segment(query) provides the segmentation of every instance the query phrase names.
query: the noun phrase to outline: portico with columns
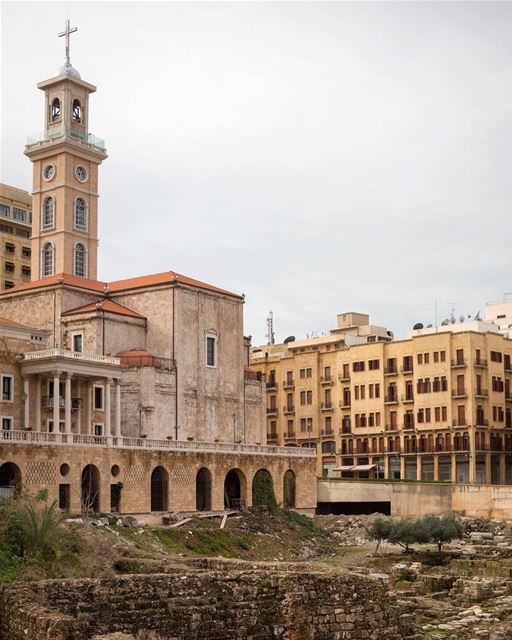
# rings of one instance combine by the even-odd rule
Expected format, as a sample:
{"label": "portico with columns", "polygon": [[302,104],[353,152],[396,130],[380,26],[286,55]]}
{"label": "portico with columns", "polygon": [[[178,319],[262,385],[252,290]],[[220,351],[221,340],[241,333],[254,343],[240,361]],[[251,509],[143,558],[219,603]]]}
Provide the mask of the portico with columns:
{"label": "portico with columns", "polygon": [[[118,358],[92,354],[85,354],[57,349],[48,349],[25,354],[20,364],[23,381],[23,390],[24,412],[23,425],[25,430],[42,431],[67,434],[71,433],[94,436],[121,436],[121,366]],[[95,425],[103,425],[101,434],[95,431]],[[112,393],[115,399],[112,404]]]}

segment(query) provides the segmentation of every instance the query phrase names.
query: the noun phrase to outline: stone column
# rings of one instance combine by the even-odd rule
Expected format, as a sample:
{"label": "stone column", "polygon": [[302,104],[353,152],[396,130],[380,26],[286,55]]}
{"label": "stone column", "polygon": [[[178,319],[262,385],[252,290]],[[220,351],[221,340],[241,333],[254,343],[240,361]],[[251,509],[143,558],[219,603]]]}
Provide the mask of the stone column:
{"label": "stone column", "polygon": [[470,427],[469,430],[469,484],[476,484],[476,458],[475,439],[475,435],[474,428]]}
{"label": "stone column", "polygon": [[41,380],[40,376],[36,376],[36,396],[35,419],[35,427],[36,431],[41,431]]}
{"label": "stone column", "polygon": [[111,434],[111,378],[107,378],[105,384],[104,410],[105,414],[105,431],[104,435],[110,438]]}
{"label": "stone column", "polygon": [[[487,484],[491,484],[492,482],[492,468],[491,463],[492,461],[490,452],[486,452],[485,455],[485,483]],[[501,455],[500,458],[501,460]]]}
{"label": "stone column", "polygon": [[422,478],[422,456],[418,455],[417,456],[417,463],[416,478],[417,480],[421,480]]}
{"label": "stone column", "polygon": [[67,373],[65,380],[65,423],[64,432],[68,434],[71,433],[71,406],[72,402],[71,395],[71,382],[72,374]]}
{"label": "stone column", "polygon": [[434,481],[437,482],[439,481],[439,455],[434,454],[433,459],[433,465]]}
{"label": "stone column", "polygon": [[86,425],[86,433],[92,436],[92,411],[93,389],[93,384],[89,381],[87,382],[86,397],[86,413],[85,417]]}
{"label": "stone column", "polygon": [[400,457],[400,478],[402,481],[406,479],[406,461],[405,457],[402,454]]}
{"label": "stone column", "polygon": [[25,377],[23,382],[24,394],[24,429],[29,431],[30,427],[30,386],[29,377]]}
{"label": "stone column", "polygon": [[454,452],[451,456],[451,479],[452,483],[456,483],[457,481],[457,466],[456,455]]}
{"label": "stone column", "polygon": [[384,477],[386,480],[389,479],[389,455],[385,454],[384,455]]}
{"label": "stone column", "polygon": [[54,373],[53,384],[53,421],[54,433],[60,433],[60,379],[58,374]]}
{"label": "stone column", "polygon": [[81,381],[77,379],[77,388],[78,406],[76,416],[76,431],[79,435],[81,432],[81,410],[82,412],[81,404],[82,400],[81,399]]}
{"label": "stone column", "polygon": [[115,437],[121,437],[121,394],[120,379],[117,378],[114,380],[115,384]]}

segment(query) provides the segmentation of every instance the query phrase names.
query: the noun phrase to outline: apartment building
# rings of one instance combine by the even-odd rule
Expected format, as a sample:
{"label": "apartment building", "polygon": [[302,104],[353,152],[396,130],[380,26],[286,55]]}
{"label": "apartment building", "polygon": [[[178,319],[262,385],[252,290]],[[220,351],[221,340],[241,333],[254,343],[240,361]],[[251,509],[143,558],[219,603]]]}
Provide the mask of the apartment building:
{"label": "apartment building", "polygon": [[443,326],[432,332],[430,328],[413,331],[405,340],[361,342],[349,345],[342,332],[337,331],[315,339],[253,348],[251,356],[252,368],[260,372],[266,382],[267,406],[267,438],[269,443],[316,448],[318,456],[318,473],[322,475],[357,477],[372,475],[392,479],[504,484],[512,484],[512,341],[499,333],[499,328],[490,322],[473,321]]}
{"label": "apartment building", "polygon": [[32,221],[32,197],[28,192],[5,184],[0,183],[0,286],[2,290],[9,289],[19,284],[30,282],[31,278],[31,245],[30,241]]}

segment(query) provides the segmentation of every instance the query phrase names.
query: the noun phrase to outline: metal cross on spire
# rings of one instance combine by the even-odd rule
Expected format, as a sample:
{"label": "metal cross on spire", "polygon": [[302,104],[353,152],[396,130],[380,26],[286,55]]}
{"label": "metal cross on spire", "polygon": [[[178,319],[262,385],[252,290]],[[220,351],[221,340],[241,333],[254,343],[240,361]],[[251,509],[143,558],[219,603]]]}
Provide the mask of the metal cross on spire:
{"label": "metal cross on spire", "polygon": [[66,65],[70,65],[70,37],[69,39],[70,34],[77,31],[77,27],[70,28],[70,21],[68,18],[66,21],[66,27],[64,31],[58,34],[60,37],[65,36],[66,40],[65,41],[66,47],[65,45],[66,55]]}

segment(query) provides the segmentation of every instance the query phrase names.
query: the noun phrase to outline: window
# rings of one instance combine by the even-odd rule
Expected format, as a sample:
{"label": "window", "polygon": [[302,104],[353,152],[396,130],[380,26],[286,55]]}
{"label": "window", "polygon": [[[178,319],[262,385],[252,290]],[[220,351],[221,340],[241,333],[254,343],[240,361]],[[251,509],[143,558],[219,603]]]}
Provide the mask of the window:
{"label": "window", "polygon": [[42,277],[45,277],[53,275],[54,269],[54,251],[52,243],[47,243],[43,246],[42,253],[42,265],[41,269],[42,273]]}
{"label": "window", "polygon": [[28,222],[28,218],[27,213],[24,209],[13,207],[13,219],[14,219],[21,222]]}
{"label": "window", "polygon": [[97,423],[95,423],[94,426],[94,435],[97,436],[102,436],[103,434],[103,424]]}
{"label": "window", "polygon": [[4,289],[10,289],[14,287],[15,286],[13,281],[4,280]]}
{"label": "window", "polygon": [[368,366],[369,370],[378,370],[380,367],[380,361],[377,359],[373,359],[375,360],[369,360],[368,362]]}
{"label": "window", "polygon": [[75,333],[73,334],[72,335],[72,350],[77,353],[82,353],[83,351],[83,333]]}
{"label": "window", "polygon": [[363,361],[353,362],[353,371],[356,372],[360,372],[365,370],[365,362]]}
{"label": "window", "polygon": [[417,356],[417,360],[418,364],[423,364],[423,355],[422,353],[418,353]]}
{"label": "window", "polygon": [[2,389],[2,402],[13,402],[13,375],[1,375]]}
{"label": "window", "polygon": [[30,276],[31,274],[31,267],[24,265],[23,264],[21,269],[23,277],[24,276]]}
{"label": "window", "polygon": [[51,105],[51,121],[54,122],[60,119],[61,111],[60,105],[60,101],[58,98],[54,98]]}
{"label": "window", "polygon": [[300,403],[301,405],[305,405],[306,403],[306,393],[305,391],[301,391],[300,394]]}
{"label": "window", "polygon": [[86,249],[84,245],[80,243],[76,243],[74,251],[74,275],[81,277],[86,277]]}
{"label": "window", "polygon": [[10,216],[10,207],[2,204],[0,204],[0,216],[5,218],[9,218]]}
{"label": "window", "polygon": [[375,398],[380,398],[380,383],[376,383],[375,386]]}
{"label": "window", "polygon": [[76,98],[73,102],[72,113],[73,120],[79,123],[83,122],[82,121],[82,110],[80,101]]}
{"label": "window", "polygon": [[48,229],[54,227],[54,200],[52,197],[48,197],[43,201],[42,224],[42,229]]}
{"label": "window", "polygon": [[13,421],[12,417],[2,417],[2,430],[4,431],[8,431],[12,430],[12,423]]}
{"label": "window", "polygon": [[86,202],[83,198],[79,197],[75,201],[75,210],[74,223],[75,229],[87,231],[87,207]]}
{"label": "window", "polygon": [[206,337],[206,365],[209,367],[216,367],[217,355],[217,340],[216,336],[210,335]]}
{"label": "window", "polygon": [[311,368],[307,368],[306,371],[306,376],[307,378],[311,378],[312,376],[312,370]]}
{"label": "window", "polygon": [[299,375],[300,379],[304,379],[305,377],[305,369],[300,369],[300,371]]}
{"label": "window", "polygon": [[15,271],[15,267],[14,263],[10,262],[5,262],[4,267],[5,272],[10,273],[14,273]]}
{"label": "window", "polygon": [[[0,231],[6,233],[13,234],[14,230],[12,226],[1,223],[0,224]],[[1,208],[1,204],[0,206]]]}
{"label": "window", "polygon": [[15,245],[11,243],[6,243],[5,245],[5,249],[6,253],[14,254],[15,252]]}
{"label": "window", "polygon": [[443,349],[443,351],[440,351],[440,360],[441,362],[445,362],[446,360],[446,353]]}
{"label": "window", "polygon": [[94,403],[94,410],[104,410],[104,386],[94,385],[94,398],[93,396]]}
{"label": "window", "polygon": [[490,354],[490,358],[492,362],[502,363],[502,353],[494,351],[491,351]]}
{"label": "window", "polygon": [[312,391],[310,390],[308,390],[306,396],[307,394],[307,404],[310,405],[312,404]]}
{"label": "window", "polygon": [[29,258],[31,257],[31,248],[27,247],[22,247],[22,257]]}
{"label": "window", "polygon": [[438,351],[434,351],[433,353],[433,357],[434,363],[438,363],[439,361],[439,353]]}
{"label": "window", "polygon": [[[31,237],[30,236],[30,232],[28,230],[16,228],[16,235],[20,237],[27,238]],[[10,232],[11,234],[12,232],[12,227]]]}

